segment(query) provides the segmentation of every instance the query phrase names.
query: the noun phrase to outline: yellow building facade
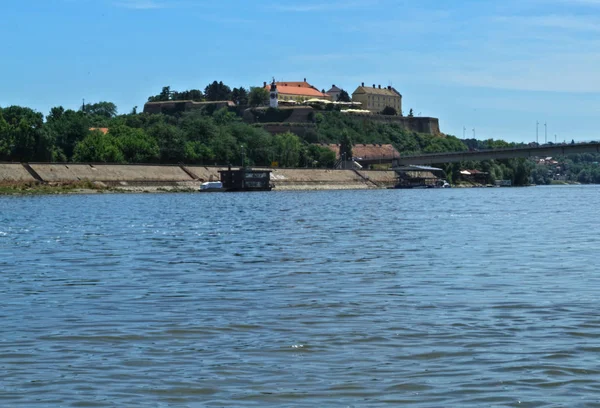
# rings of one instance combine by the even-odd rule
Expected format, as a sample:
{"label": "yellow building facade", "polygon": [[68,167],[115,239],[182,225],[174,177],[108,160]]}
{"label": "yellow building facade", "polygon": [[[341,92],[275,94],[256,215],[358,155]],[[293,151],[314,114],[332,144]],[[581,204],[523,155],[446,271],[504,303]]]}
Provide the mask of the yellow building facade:
{"label": "yellow building facade", "polygon": [[359,102],[362,104],[361,109],[369,110],[374,113],[380,113],[387,107],[391,107],[395,109],[400,116],[402,109],[402,95],[391,86],[385,87],[377,86],[369,87],[362,83],[354,92],[352,95],[353,102]]}

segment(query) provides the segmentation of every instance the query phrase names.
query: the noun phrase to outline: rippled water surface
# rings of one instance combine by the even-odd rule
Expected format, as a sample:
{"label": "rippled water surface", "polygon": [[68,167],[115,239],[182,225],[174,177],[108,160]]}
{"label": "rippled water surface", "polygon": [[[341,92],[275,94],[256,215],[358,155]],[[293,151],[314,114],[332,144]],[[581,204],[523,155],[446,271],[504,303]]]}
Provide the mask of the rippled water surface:
{"label": "rippled water surface", "polygon": [[0,406],[110,407],[115,406],[192,407],[445,406],[600,406],[600,272],[598,267],[600,187],[539,187],[522,189],[236,193],[232,194],[99,195],[0,198]]}

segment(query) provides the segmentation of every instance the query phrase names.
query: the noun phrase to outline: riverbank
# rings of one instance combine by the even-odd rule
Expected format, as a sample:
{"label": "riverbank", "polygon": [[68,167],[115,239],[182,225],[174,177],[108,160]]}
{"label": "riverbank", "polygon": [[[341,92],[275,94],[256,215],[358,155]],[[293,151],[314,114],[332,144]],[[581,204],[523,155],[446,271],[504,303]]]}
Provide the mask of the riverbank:
{"label": "riverbank", "polygon": [[[98,193],[121,192],[198,192],[201,183],[220,179],[219,171],[227,168],[212,166],[187,166],[83,164],[32,163],[28,164],[12,163],[0,163],[0,194],[8,195]],[[286,169],[272,168],[271,181],[275,189],[280,191],[317,190],[378,189],[392,187],[396,181],[396,174],[392,171],[364,170],[298,169]]]}

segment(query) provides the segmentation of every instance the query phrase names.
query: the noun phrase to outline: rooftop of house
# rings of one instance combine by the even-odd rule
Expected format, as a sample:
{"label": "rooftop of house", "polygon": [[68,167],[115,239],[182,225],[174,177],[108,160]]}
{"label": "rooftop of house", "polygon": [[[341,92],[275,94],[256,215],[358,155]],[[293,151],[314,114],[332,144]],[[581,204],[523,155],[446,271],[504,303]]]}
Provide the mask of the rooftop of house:
{"label": "rooftop of house", "polygon": [[384,87],[373,85],[373,87],[365,86],[364,83],[356,89],[352,94],[365,94],[385,96],[392,96],[396,97],[399,96],[403,96],[394,88],[392,86]]}
{"label": "rooftop of house", "polygon": [[89,128],[89,131],[99,131],[103,133],[103,134],[107,134],[109,131],[109,129],[107,128],[91,127],[93,128]]}
{"label": "rooftop of house", "polygon": [[[294,81],[284,81],[274,82],[277,86],[278,93],[284,95],[296,95],[309,97],[314,98],[326,98],[330,97],[327,94],[320,91],[315,87],[307,82],[305,77],[304,81],[300,82]],[[264,82],[264,88],[270,91],[271,84]]]}
{"label": "rooftop of house", "polygon": [[334,84],[331,89],[327,91],[327,93],[340,92],[343,90],[341,89]]}

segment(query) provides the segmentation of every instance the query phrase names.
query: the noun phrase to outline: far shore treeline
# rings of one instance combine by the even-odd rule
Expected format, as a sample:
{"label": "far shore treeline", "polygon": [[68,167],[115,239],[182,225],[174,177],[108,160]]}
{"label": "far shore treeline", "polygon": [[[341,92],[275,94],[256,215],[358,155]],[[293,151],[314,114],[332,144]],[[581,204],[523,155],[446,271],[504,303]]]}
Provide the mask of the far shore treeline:
{"label": "far shore treeline", "polygon": [[[156,114],[138,113],[137,106],[128,114],[118,114],[117,106],[111,102],[86,103],[77,111],[58,106],[51,108],[46,116],[27,107],[16,106],[0,107],[0,162],[84,162],[225,165],[240,165],[243,157],[247,165],[268,166],[275,162],[281,167],[307,167],[332,168],[336,160],[335,153],[319,144],[337,143],[346,146],[358,143],[391,143],[402,155],[506,147],[517,145],[499,140],[461,140],[453,136],[438,136],[410,131],[395,123],[383,123],[357,118],[334,111],[315,112],[313,125],[301,137],[291,132],[272,135],[259,126],[244,123],[241,116],[244,107],[264,106],[269,95],[263,88],[231,88],[221,82],[214,81],[203,90],[176,92],[165,86],[159,94],[148,98],[150,102],[175,100],[215,101],[232,100],[238,108],[207,109],[177,114]],[[516,185],[525,185],[532,181],[539,184],[550,183],[552,179],[548,168],[523,159],[460,163],[442,165],[450,180],[456,179],[461,169],[475,169],[489,173],[488,182],[510,179]],[[600,183],[599,155],[583,154],[561,158],[562,172],[567,171],[567,180],[588,183]]]}

